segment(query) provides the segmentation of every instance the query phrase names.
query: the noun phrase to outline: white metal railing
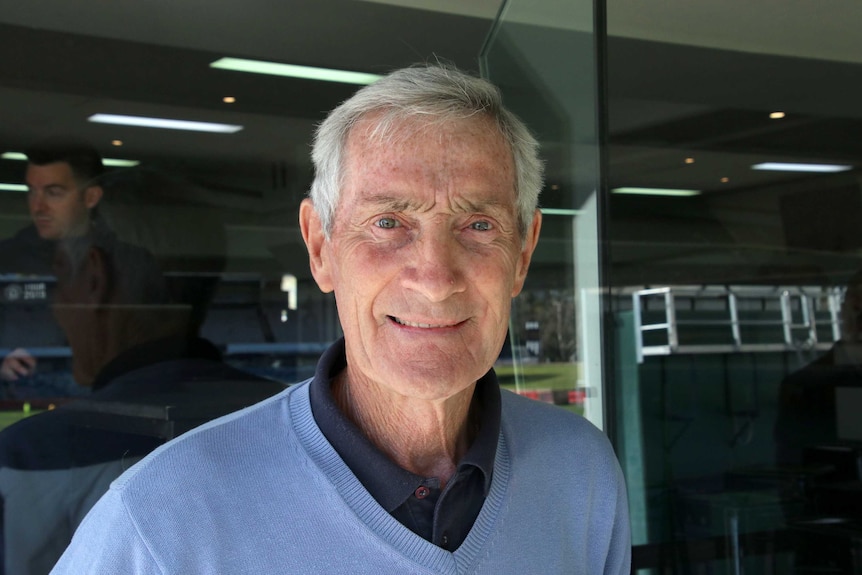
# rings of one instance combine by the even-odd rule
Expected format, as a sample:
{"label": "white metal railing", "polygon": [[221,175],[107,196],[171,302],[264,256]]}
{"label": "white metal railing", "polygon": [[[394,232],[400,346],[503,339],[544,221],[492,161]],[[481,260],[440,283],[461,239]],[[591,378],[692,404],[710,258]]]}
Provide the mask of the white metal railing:
{"label": "white metal railing", "polygon": [[[806,349],[826,349],[841,337],[840,308],[844,292],[842,287],[796,286],[668,286],[656,288],[635,289],[631,293],[638,363],[646,356],[692,353],[766,352]],[[697,310],[700,301],[719,302],[724,318],[709,320],[693,318],[678,321],[679,300],[682,296],[689,301],[692,310]],[[717,328],[730,342],[683,343],[680,329],[685,328],[694,330],[706,327]],[[761,306],[762,314],[768,316],[769,307],[777,307],[781,317],[774,319],[740,319],[740,299],[753,300]],[[756,327],[764,329],[775,328],[775,341],[745,341],[742,329]],[[644,311],[655,311],[655,305],[646,304],[656,300],[663,302],[658,306],[663,313],[660,321],[644,322]],[[661,342],[644,343],[645,334],[659,332],[665,333]],[[821,338],[817,327],[824,322],[829,324],[829,337]]]}

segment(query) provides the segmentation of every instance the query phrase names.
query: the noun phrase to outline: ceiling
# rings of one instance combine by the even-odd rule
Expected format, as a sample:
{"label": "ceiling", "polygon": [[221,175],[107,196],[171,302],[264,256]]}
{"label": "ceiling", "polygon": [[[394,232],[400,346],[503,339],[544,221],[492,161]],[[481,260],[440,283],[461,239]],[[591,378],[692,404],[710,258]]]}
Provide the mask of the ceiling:
{"label": "ceiling", "polygon": [[[0,149],[17,150],[49,134],[74,134],[94,142],[107,157],[129,157],[185,175],[218,195],[218,203],[250,205],[246,198],[287,190],[294,199],[302,194],[309,178],[308,142],[315,123],[356,89],[352,86],[254,75],[210,69],[208,63],[225,55],[379,73],[419,61],[442,59],[475,71],[479,52],[501,6],[499,0],[394,0],[276,0],[92,1],[42,0],[38,2],[5,2],[0,18]],[[717,226],[724,241],[777,247],[784,240],[777,217],[777,189],[800,191],[822,187],[822,180],[808,176],[755,172],[748,166],[766,160],[840,161],[862,165],[859,63],[862,58],[862,6],[855,0],[831,0],[826,18],[821,4],[803,1],[695,3],[685,0],[645,3],[641,0],[608,0],[610,186],[694,187],[706,193],[694,212],[668,208],[666,201],[618,200],[619,241],[688,244],[716,240],[704,229]],[[590,30],[590,2],[554,1],[510,3],[504,17],[525,26]],[[172,117],[241,124],[246,128],[233,135],[205,135],[164,130],[110,127],[85,121],[94,112]],[[0,181],[20,178],[20,164],[0,161]],[[785,120],[774,122],[764,116],[775,109],[789,113]],[[549,162],[549,182],[561,176],[553,159]],[[657,263],[631,248],[626,257]],[[751,231],[751,217],[759,212],[760,234]],[[655,232],[657,221],[679,233]],[[699,209],[710,212],[710,226],[704,226]],[[228,95],[238,98],[234,105],[221,102]],[[684,157],[697,157],[693,165],[682,164]],[[111,147],[113,139],[123,140],[123,147]]]}
{"label": "ceiling", "polygon": [[[134,158],[160,156],[298,162],[304,157],[313,123],[355,90],[355,86],[259,76],[210,69],[207,64],[226,55],[351,70],[380,72],[439,56],[473,70],[492,15],[484,19],[343,0],[276,2],[257,0],[243,3],[241,13],[236,3],[201,1],[168,2],[94,1],[89,11],[64,1],[18,3],[0,11],[0,47],[6,56],[0,64],[0,142],[13,147],[51,133],[74,133],[103,146],[117,137],[126,142],[121,153]],[[246,129],[233,136],[204,136],[157,130],[105,128],[85,122],[94,111],[241,123]],[[231,94],[238,103],[226,106],[221,99]],[[457,38],[458,42],[441,42],[440,38]]]}

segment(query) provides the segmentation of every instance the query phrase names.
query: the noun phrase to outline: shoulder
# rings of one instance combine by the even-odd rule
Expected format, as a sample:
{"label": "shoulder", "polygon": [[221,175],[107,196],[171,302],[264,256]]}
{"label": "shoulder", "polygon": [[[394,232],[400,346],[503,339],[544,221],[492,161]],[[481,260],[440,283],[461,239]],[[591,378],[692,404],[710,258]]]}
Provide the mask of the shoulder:
{"label": "shoulder", "polygon": [[600,466],[608,472],[618,466],[615,454],[608,437],[585,418],[560,407],[523,397],[506,390],[501,390],[502,400],[502,430],[514,458],[539,458],[554,462],[555,466],[569,460],[582,468],[586,462]]}
{"label": "shoulder", "polygon": [[111,489],[132,493],[154,493],[161,489],[170,489],[175,486],[210,483],[220,475],[250,471],[273,456],[273,449],[281,449],[292,433],[290,422],[290,401],[307,395],[306,384],[297,384],[254,405],[211,421],[159,447],[114,482]]}
{"label": "shoulder", "polygon": [[29,273],[48,274],[52,273],[51,265],[55,242],[41,239],[32,224],[23,228],[10,237],[0,241],[0,264],[4,273]]}
{"label": "shoulder", "polygon": [[592,436],[605,437],[603,433],[583,417],[561,407],[519,395],[507,390],[501,389],[502,408],[504,420],[508,418],[513,425],[522,425],[526,423],[529,428],[541,428],[549,431],[560,430],[556,433],[566,434],[575,431]]}

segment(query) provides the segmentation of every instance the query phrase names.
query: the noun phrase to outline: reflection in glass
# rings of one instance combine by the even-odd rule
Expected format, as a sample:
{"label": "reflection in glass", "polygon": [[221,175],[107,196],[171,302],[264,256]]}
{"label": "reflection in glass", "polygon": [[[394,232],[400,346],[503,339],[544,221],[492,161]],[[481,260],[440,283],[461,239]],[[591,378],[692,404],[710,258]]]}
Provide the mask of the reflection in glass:
{"label": "reflection in glass", "polygon": [[[608,61],[609,187],[698,190],[700,194],[683,197],[611,194],[608,227],[610,255],[609,281],[614,323],[618,445],[627,474],[634,523],[636,568],[738,573],[858,572],[861,477],[855,467],[859,454],[835,424],[843,406],[851,408],[858,367],[847,327],[853,325],[854,275],[860,266],[862,200],[858,172],[862,150],[855,135],[862,78],[854,51],[825,53],[815,45],[827,37],[834,47],[855,36],[844,23],[859,13],[848,3],[835,4],[829,14],[815,17],[800,5],[786,11],[780,26],[757,6],[679,9],[621,1],[608,3]],[[724,27],[725,18],[747,23],[744,27]]]}

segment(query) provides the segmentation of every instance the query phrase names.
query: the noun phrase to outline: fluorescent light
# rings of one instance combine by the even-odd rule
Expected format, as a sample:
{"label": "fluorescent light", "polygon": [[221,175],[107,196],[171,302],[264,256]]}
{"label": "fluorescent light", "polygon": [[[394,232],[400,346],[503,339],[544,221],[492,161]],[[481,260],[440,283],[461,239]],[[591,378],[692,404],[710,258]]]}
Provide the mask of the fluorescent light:
{"label": "fluorescent light", "polygon": [[701,190],[681,189],[646,188],[644,187],[621,187],[612,189],[613,193],[621,194],[640,195],[667,196],[682,197],[700,195]]}
{"label": "fluorescent light", "polygon": [[755,170],[787,171],[796,172],[833,173],[851,170],[854,166],[846,165],[824,164],[790,163],[769,162],[757,164],[750,166]]}
{"label": "fluorescent light", "polygon": [[367,85],[372,83],[379,79],[380,75],[356,72],[270,62],[236,58],[225,57],[211,63],[210,67],[220,69],[314,80],[352,84]]}
{"label": "fluorescent light", "polygon": [[131,160],[111,158],[103,158],[103,165],[107,166],[116,167],[131,167],[139,165],[140,161],[135,160]]}
{"label": "fluorescent light", "polygon": [[99,114],[91,115],[88,120],[92,122],[143,127],[221,133],[234,133],[242,130],[244,126],[226,124],[194,121],[124,115],[106,114]]}
{"label": "fluorescent light", "polygon": [[22,184],[0,183],[0,191],[28,192],[28,185]]}
{"label": "fluorescent light", "polygon": [[582,214],[583,210],[565,209],[545,208],[541,208],[542,214],[547,215],[573,216]]}
{"label": "fluorescent light", "polygon": [[[141,161],[134,160],[110,158],[103,158],[102,162],[104,166],[119,167],[131,167],[139,165]],[[17,152],[4,152],[0,157],[1,159],[24,161],[28,160],[27,156],[23,153]]]}

